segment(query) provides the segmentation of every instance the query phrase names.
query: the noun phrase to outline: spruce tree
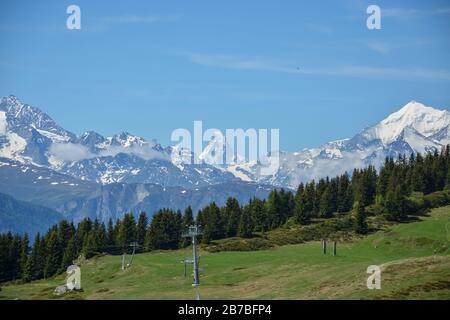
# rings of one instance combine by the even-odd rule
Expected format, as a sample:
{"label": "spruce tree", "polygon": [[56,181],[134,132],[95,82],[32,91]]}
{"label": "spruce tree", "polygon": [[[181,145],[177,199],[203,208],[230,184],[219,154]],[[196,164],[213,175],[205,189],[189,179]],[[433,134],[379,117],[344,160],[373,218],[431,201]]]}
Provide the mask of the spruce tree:
{"label": "spruce tree", "polygon": [[25,233],[21,241],[19,262],[20,270],[19,277],[23,279],[28,259],[29,247],[29,238],[27,233]]}
{"label": "spruce tree", "polygon": [[148,229],[145,244],[148,250],[167,249],[177,249],[181,241],[182,225],[182,220],[181,213],[175,213],[168,209],[161,209],[153,216],[152,220]]}
{"label": "spruce tree", "polygon": [[260,232],[268,231],[270,226],[270,223],[266,208],[265,202],[264,201],[257,198],[253,198],[249,204],[251,209],[253,224],[254,222],[253,231]]}
{"label": "spruce tree", "polygon": [[388,220],[395,221],[403,221],[407,214],[407,200],[403,190],[404,186],[400,185],[395,185],[397,186],[392,185],[388,192],[386,197],[385,208],[385,215]]}
{"label": "spruce tree", "polygon": [[356,203],[355,207],[355,211],[354,228],[355,232],[359,234],[366,234],[368,231],[368,225],[367,225],[365,209],[360,203]]}
{"label": "spruce tree", "polygon": [[46,249],[46,259],[44,269],[44,278],[50,277],[56,274],[60,267],[62,259],[62,251],[59,242],[58,237],[58,233],[56,229],[50,231],[47,238]]}
{"label": "spruce tree", "polygon": [[242,212],[240,206],[238,202],[235,198],[228,198],[224,209],[223,216],[225,224],[225,237],[232,237],[237,235],[238,229],[239,224]]}
{"label": "spruce tree", "polygon": [[319,206],[319,213],[322,218],[327,218],[331,217],[333,210],[332,200],[332,196],[330,186],[328,186],[324,191],[321,196]]}
{"label": "spruce tree", "polygon": [[183,225],[184,227],[188,227],[194,224],[193,212],[191,206],[189,206],[185,209],[183,217]]}
{"label": "spruce tree", "polygon": [[248,238],[252,237],[253,222],[252,219],[251,209],[249,205],[248,205],[246,206],[245,206],[243,211],[241,215],[238,231],[238,235],[239,237]]}
{"label": "spruce tree", "polygon": [[73,261],[77,258],[78,254],[76,246],[76,240],[74,235],[69,239],[68,244],[64,251],[62,262],[60,269],[61,273],[62,272],[67,269],[68,266],[72,265]]}
{"label": "spruce tree", "polygon": [[123,247],[127,247],[131,244],[129,243],[136,241],[136,225],[134,217],[132,213],[129,213],[125,214],[120,224],[119,232],[118,236],[119,244]]}
{"label": "spruce tree", "polygon": [[[183,232],[187,230],[188,230],[189,226],[190,226],[194,225],[194,221],[193,212],[191,206],[188,206],[185,210],[182,219],[182,230]],[[187,247],[190,243],[190,239],[186,237],[183,237],[181,241],[180,247]]]}
{"label": "spruce tree", "polygon": [[148,220],[147,216],[145,212],[141,212],[138,219],[136,239],[138,245],[142,246],[144,245],[145,237],[147,232]]}
{"label": "spruce tree", "polygon": [[266,204],[268,216],[270,223],[269,227],[272,229],[276,228],[281,225],[282,205],[282,200],[280,196],[280,192],[279,191],[275,189],[269,193]]}
{"label": "spruce tree", "polygon": [[82,252],[86,259],[88,259],[94,256],[98,251],[96,239],[96,235],[94,229],[91,229],[88,234],[85,235],[85,238],[83,242],[83,247]]}
{"label": "spruce tree", "polygon": [[220,208],[213,201],[210,205],[202,209],[203,229],[202,241],[205,243],[209,243],[212,240],[219,239],[224,236],[223,223]]}
{"label": "spruce tree", "polygon": [[115,231],[112,219],[113,218],[109,218],[108,222],[107,231],[107,246],[111,252],[112,250],[112,248],[115,244],[116,234],[115,236]]}

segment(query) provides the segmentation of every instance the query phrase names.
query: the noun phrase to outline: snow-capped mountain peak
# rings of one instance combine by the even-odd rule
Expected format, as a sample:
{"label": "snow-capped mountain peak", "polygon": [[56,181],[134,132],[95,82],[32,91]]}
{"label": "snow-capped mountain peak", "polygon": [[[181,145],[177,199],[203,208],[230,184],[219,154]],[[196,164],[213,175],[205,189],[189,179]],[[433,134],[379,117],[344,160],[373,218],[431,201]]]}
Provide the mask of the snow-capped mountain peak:
{"label": "snow-capped mountain peak", "polygon": [[0,102],[0,111],[6,112],[6,118],[8,125],[9,131],[20,131],[25,128],[29,130],[32,128],[51,139],[53,138],[67,141],[75,139],[75,135],[59,126],[52,118],[37,108],[21,102],[17,97],[11,95],[7,97],[3,97]]}
{"label": "snow-capped mountain peak", "polygon": [[128,147],[149,145],[148,144],[148,142],[147,142],[142,138],[131,134],[125,131],[108,138],[107,138],[110,142],[111,145],[116,146]]}
{"label": "snow-capped mountain peak", "polygon": [[[356,167],[364,167],[370,164],[379,167],[387,156],[395,157],[401,154],[438,150],[450,142],[450,112],[432,108],[416,101],[410,102],[375,125],[364,130],[350,139],[332,141],[319,147],[295,152],[280,151],[279,169],[275,174],[268,176],[261,175],[261,169],[264,165],[263,161],[246,161],[244,155],[236,155],[237,150],[232,150],[222,133],[212,131],[209,136],[210,140],[202,152],[195,154],[190,150],[176,146],[164,148],[155,141],[148,141],[138,136],[125,132],[109,137],[105,137],[93,131],[86,132],[79,137],[57,125],[50,117],[37,108],[25,104],[13,96],[0,99],[0,156],[23,163],[34,164],[84,180],[100,182],[106,184],[117,182],[130,183],[153,183],[165,186],[180,186],[187,188],[241,180],[280,187],[295,188],[303,181],[341,174]],[[226,153],[232,151],[233,163],[225,163]],[[200,163],[192,163],[196,156],[200,159]]]}
{"label": "snow-capped mountain peak", "polygon": [[383,120],[378,124],[370,129],[367,133],[373,136],[370,138],[379,138],[385,145],[391,143],[397,139],[406,128],[412,128],[425,137],[429,137],[435,134],[450,124],[450,113],[446,110],[438,110],[415,101],[411,101],[398,111],[393,113]]}
{"label": "snow-capped mountain peak", "polygon": [[256,182],[269,184],[280,187],[296,188],[301,181],[307,181],[328,176],[333,176],[352,171],[355,168],[373,165],[378,168],[382,165],[386,156],[396,157],[400,154],[408,154],[412,152],[418,152],[423,153],[441,149],[445,145],[450,143],[450,113],[446,110],[438,110],[415,101],[411,101],[399,110],[393,113],[372,127],[367,128],[352,138],[330,142],[318,148],[306,149],[296,152],[280,152],[280,165],[278,171],[272,176],[265,177],[258,174],[259,165],[242,164],[228,168],[230,172],[239,177],[250,177]]}

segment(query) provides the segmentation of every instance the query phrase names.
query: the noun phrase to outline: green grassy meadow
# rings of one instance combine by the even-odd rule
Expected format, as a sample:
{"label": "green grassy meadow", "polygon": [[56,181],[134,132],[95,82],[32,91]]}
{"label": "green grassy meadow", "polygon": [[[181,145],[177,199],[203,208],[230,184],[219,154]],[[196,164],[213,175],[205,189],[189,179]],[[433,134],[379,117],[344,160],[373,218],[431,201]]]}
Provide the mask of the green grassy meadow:
{"label": "green grassy meadow", "polygon": [[[450,299],[450,206],[435,209],[426,217],[421,217],[420,221],[395,225],[365,237],[345,243],[338,243],[337,257],[333,257],[331,252],[323,256],[320,242],[281,246],[266,250],[246,252],[227,252],[209,253],[201,250],[200,266],[205,269],[201,275],[200,299]],[[0,293],[0,299],[194,299],[195,289],[191,286],[190,265],[188,271],[188,276],[184,279],[182,259],[191,255],[191,249],[147,253],[136,255],[132,267],[121,271],[121,256],[100,256],[87,261],[81,268],[82,292],[72,292],[60,297],[53,296],[54,287],[65,283],[65,275],[26,284],[3,284]],[[378,265],[382,269],[380,290],[369,290],[366,286],[367,275],[366,270],[369,265]]]}

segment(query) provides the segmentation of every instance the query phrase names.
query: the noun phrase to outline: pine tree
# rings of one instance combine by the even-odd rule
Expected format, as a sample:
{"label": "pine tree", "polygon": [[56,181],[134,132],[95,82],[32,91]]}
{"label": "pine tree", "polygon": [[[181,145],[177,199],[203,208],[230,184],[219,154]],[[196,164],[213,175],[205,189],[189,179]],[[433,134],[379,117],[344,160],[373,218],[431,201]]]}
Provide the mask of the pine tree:
{"label": "pine tree", "polygon": [[150,250],[165,249],[178,249],[181,241],[182,225],[182,220],[181,213],[175,213],[168,209],[161,209],[153,216],[152,220],[148,229],[146,238],[145,243],[146,247]]}
{"label": "pine tree", "polygon": [[58,227],[58,241],[61,248],[66,248],[70,239],[71,239],[75,231],[73,228],[73,225],[69,224],[67,220],[63,220],[59,222]]}
{"label": "pine tree", "polygon": [[201,218],[203,221],[203,229],[202,242],[206,244],[212,240],[219,239],[224,236],[224,231],[222,227],[223,224],[221,212],[220,208],[219,208],[214,201],[210,205],[202,209],[202,214]]}
{"label": "pine tree", "polygon": [[388,220],[395,221],[403,221],[407,214],[407,200],[403,190],[405,186],[397,184],[398,185],[392,185],[388,192],[386,197],[385,208],[385,215]]}
{"label": "pine tree", "polygon": [[23,281],[29,281],[38,279],[42,278],[44,274],[45,260],[46,258],[44,237],[41,238],[39,231],[34,238],[33,247],[30,255],[27,260],[25,271],[22,277]]}
{"label": "pine tree", "polygon": [[147,216],[145,212],[141,212],[138,219],[137,230],[137,237],[136,235],[138,245],[142,246],[144,245],[145,237],[147,232],[148,220]]}
{"label": "pine tree", "polygon": [[183,225],[184,227],[188,227],[194,224],[193,212],[191,206],[189,206],[185,209],[183,217]]}
{"label": "pine tree", "polygon": [[368,230],[368,226],[367,225],[365,209],[360,203],[356,203],[355,208],[355,212],[354,229],[356,233],[361,234],[366,234]]}
{"label": "pine tree", "polygon": [[447,172],[446,181],[445,190],[450,190],[450,166],[449,164]]}
{"label": "pine tree", "polygon": [[275,189],[269,193],[266,204],[268,217],[270,222],[270,226],[269,224],[270,229],[278,228],[277,227],[281,225],[282,207],[282,200],[279,191]]}
{"label": "pine tree", "polygon": [[25,263],[21,277],[21,278],[23,282],[27,282],[31,281],[31,273],[32,263],[31,256],[27,257],[26,263]]}
{"label": "pine tree", "polygon": [[265,202],[262,200],[255,198],[253,198],[250,202],[249,207],[250,205],[252,215],[252,219],[254,224],[253,229],[256,232],[261,232],[268,231],[270,226],[270,223],[266,208]]}
{"label": "pine tree", "polygon": [[112,247],[116,244],[115,243],[116,236],[113,223],[112,218],[109,218],[108,222],[107,231],[107,245],[110,251],[112,251]]}
{"label": "pine tree", "polygon": [[136,241],[136,225],[134,217],[132,213],[129,213],[125,214],[120,224],[120,226],[118,236],[118,243],[123,247],[127,247],[131,244],[129,243]]}
{"label": "pine tree", "polygon": [[346,173],[339,178],[338,192],[337,199],[337,212],[348,212],[352,209],[353,201],[353,195],[350,180],[347,173]]}
{"label": "pine tree", "polygon": [[98,251],[97,252],[97,247],[95,231],[94,229],[91,229],[88,234],[85,235],[85,238],[83,242],[83,247],[82,252],[84,256],[88,259],[94,256]]}
{"label": "pine tree", "polygon": [[316,192],[315,191],[315,184],[313,180],[312,182],[306,185],[304,191],[300,196],[296,196],[295,202],[294,213],[294,218],[298,223],[303,224],[307,224],[311,219],[314,216]]}
{"label": "pine tree", "polygon": [[252,233],[253,225],[251,209],[249,205],[245,206],[243,211],[241,215],[238,231],[238,236],[241,237],[246,238],[250,238],[252,237]]}
{"label": "pine tree", "polygon": [[28,259],[29,247],[29,238],[27,233],[25,233],[21,241],[20,250],[20,256],[19,260],[20,272],[18,276],[23,279]]}
{"label": "pine tree", "polygon": [[305,185],[302,183],[300,183],[297,189],[296,194],[295,196],[298,197],[302,194],[305,189]]}
{"label": "pine tree", "polygon": [[239,224],[242,212],[240,206],[238,202],[235,198],[228,198],[224,209],[223,216],[225,223],[225,237],[233,237],[237,235],[238,229]]}
{"label": "pine tree", "polygon": [[58,233],[56,229],[50,230],[50,231],[47,237],[46,249],[47,253],[46,258],[44,270],[44,278],[50,277],[56,274],[60,267],[62,259],[62,251],[58,239]]}
{"label": "pine tree", "polygon": [[[188,206],[185,210],[182,219],[182,230],[185,231],[191,226],[194,225],[194,221],[193,212],[191,206]],[[181,241],[180,247],[185,248],[183,247],[187,247],[190,243],[190,239],[186,237],[183,237]]]}
{"label": "pine tree", "polygon": [[332,196],[330,186],[328,186],[324,191],[320,199],[319,210],[320,217],[327,218],[331,217],[333,211],[332,200]]}
{"label": "pine tree", "polygon": [[294,195],[290,191],[286,191],[282,188],[279,193],[281,203],[280,204],[280,211],[278,215],[278,220],[279,225],[281,225],[285,223],[289,218],[293,216],[293,213],[295,205]]}
{"label": "pine tree", "polygon": [[69,239],[67,247],[65,248],[62,261],[61,268],[60,267],[61,272],[65,270],[71,265],[72,265],[73,261],[77,258],[78,254],[76,246],[76,241],[75,236],[73,236]]}
{"label": "pine tree", "polygon": [[97,247],[98,250],[96,251],[102,252],[107,251],[108,247],[107,245],[108,241],[108,237],[106,229],[104,224],[102,223],[101,222],[95,230],[95,240]]}
{"label": "pine tree", "polygon": [[303,193],[295,197],[294,216],[294,218],[296,222],[300,224],[304,224],[308,223],[309,219],[309,217],[306,213],[305,208],[305,198],[304,193]]}
{"label": "pine tree", "polygon": [[78,226],[76,233],[76,242],[77,250],[81,251],[82,250],[84,246],[84,242],[87,238],[87,236],[91,230],[92,228],[92,222],[90,218],[86,218],[79,223]]}
{"label": "pine tree", "polygon": [[22,239],[21,238],[18,234],[16,234],[12,237],[12,241],[10,242],[9,253],[9,270],[10,278],[14,280],[15,279],[20,278],[21,270],[20,260],[21,254]]}

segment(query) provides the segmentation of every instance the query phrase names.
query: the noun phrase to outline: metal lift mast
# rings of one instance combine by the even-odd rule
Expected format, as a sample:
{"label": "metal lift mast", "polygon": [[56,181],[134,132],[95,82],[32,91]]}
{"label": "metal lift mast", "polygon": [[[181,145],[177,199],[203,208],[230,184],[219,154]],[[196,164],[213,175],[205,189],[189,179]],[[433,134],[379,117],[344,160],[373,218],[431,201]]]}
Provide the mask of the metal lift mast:
{"label": "metal lift mast", "polygon": [[199,226],[195,225],[189,227],[187,232],[183,234],[183,237],[187,237],[192,238],[193,252],[193,259],[191,260],[188,259],[184,260],[184,263],[192,263],[193,265],[193,282],[192,286],[197,287],[200,285],[199,272],[199,260],[197,252],[197,236],[202,234],[202,233]]}

